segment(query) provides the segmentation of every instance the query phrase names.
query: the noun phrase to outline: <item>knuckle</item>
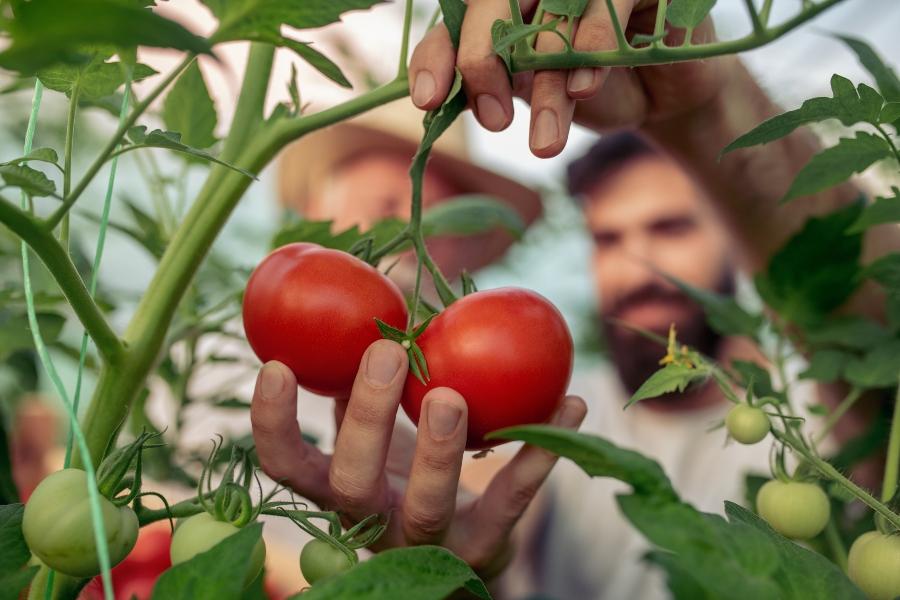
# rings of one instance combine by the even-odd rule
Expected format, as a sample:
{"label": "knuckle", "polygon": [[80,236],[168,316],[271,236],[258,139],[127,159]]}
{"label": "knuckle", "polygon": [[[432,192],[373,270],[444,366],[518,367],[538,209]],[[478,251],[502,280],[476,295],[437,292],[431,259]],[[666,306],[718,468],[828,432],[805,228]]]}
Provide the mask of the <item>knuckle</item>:
{"label": "knuckle", "polygon": [[491,57],[475,52],[461,50],[457,56],[457,66],[465,79],[470,80],[479,79],[492,67]]}
{"label": "knuckle", "polygon": [[406,510],[404,526],[405,534],[408,540],[412,543],[419,543],[427,541],[431,542],[440,541],[443,537],[446,527],[446,517],[434,511],[414,508]]}
{"label": "knuckle", "polygon": [[514,522],[518,519],[535,497],[540,487],[540,483],[530,483],[514,486],[510,493],[507,504],[507,517],[509,521]]}
{"label": "knuckle", "polygon": [[[385,411],[381,405],[377,402],[355,402],[351,401],[348,406],[347,410],[344,417],[345,422],[349,419],[352,423],[363,431],[368,433],[381,432],[387,425],[387,416]],[[379,394],[375,394],[376,398]]]}
{"label": "knuckle", "polygon": [[335,501],[341,508],[352,509],[364,506],[370,496],[373,485],[371,482],[362,481],[360,477],[351,474],[340,468],[332,468],[329,477],[329,484],[332,495]]}
{"label": "knuckle", "polygon": [[451,473],[456,471],[458,459],[456,455],[443,452],[426,452],[419,457],[417,466],[423,470],[430,473]]}

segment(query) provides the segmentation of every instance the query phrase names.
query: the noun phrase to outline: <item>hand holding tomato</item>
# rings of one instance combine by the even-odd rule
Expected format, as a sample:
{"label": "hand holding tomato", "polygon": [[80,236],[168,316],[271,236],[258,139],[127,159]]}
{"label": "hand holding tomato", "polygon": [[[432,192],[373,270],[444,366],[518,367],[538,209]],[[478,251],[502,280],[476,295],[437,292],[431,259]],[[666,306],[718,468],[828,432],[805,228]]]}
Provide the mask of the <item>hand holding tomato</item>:
{"label": "hand holding tomato", "polygon": [[[302,439],[297,415],[297,381],[290,369],[275,361],[267,363],[261,370],[252,402],[251,417],[258,456],[264,471],[322,507],[337,510],[356,521],[374,513],[391,514],[387,532],[380,538],[377,549],[415,544],[442,544],[480,571],[489,575],[502,569],[510,557],[508,536],[557,459],[542,450],[526,446],[494,476],[481,498],[460,489],[459,476],[467,438],[469,412],[463,396],[448,387],[431,388],[422,398],[419,426],[414,440],[407,430],[395,430],[395,421],[408,371],[407,354],[400,345],[383,339],[370,345],[363,356],[349,399],[337,399],[336,412],[338,430],[334,453],[330,457]],[[551,423],[575,430],[587,411],[582,399],[567,396],[552,416]]]}

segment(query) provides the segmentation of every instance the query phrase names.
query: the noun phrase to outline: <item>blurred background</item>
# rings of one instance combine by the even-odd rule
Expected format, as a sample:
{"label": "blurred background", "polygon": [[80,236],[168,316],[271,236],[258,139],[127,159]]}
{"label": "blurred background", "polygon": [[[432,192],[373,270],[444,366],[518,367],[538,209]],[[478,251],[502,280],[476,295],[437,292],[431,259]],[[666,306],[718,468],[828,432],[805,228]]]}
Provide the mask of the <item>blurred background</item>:
{"label": "blurred background", "polygon": [[[277,170],[271,166],[249,190],[218,240],[186,309],[185,324],[198,315],[215,316],[215,336],[186,336],[184,345],[175,343],[142,402],[133,426],[168,427],[167,440],[177,435],[178,447],[205,452],[212,431],[221,433],[234,443],[248,443],[249,419],[246,411],[258,364],[244,341],[238,317],[239,295],[250,271],[271,248],[272,236],[285,224],[285,214],[277,200]],[[491,133],[479,128],[469,113],[464,118],[473,161],[543,192],[544,215],[500,261],[474,275],[481,290],[510,284],[535,289],[560,307],[578,343],[576,368],[602,361],[603,346],[595,312],[597,300],[590,274],[590,240],[584,231],[580,209],[564,193],[565,166],[596,140],[595,134],[574,130],[564,153],[548,161],[533,157],[527,147],[528,116],[525,105],[518,102],[516,119],[505,132]],[[161,151],[127,154],[119,163],[111,221],[121,226],[111,229],[101,270],[99,299],[109,309],[114,326],[122,331],[154,271],[164,239],[204,180],[206,167]],[[869,80],[853,54],[831,34],[842,33],[863,38],[889,60],[900,55],[900,13],[896,0],[847,0],[806,26],[761,49],[743,54],[743,60],[773,98],[788,109],[811,96],[830,95],[829,78],[837,72],[857,83]],[[301,36],[335,60],[355,86],[353,91],[340,89],[290,53],[279,49],[270,88],[269,108],[289,99],[287,85],[293,64],[297,68],[301,98],[311,112],[390,80],[395,73],[402,19],[402,3],[390,2],[367,12],[347,15],[343,23]],[[46,456],[47,465],[62,463],[58,443],[65,439],[62,425],[49,423],[32,410],[32,393],[54,403],[52,389],[35,360],[21,310],[21,274],[18,242],[0,227],[0,405],[7,420],[18,414],[21,432],[28,427],[38,428],[30,438],[47,442],[14,450],[21,456]],[[36,260],[31,270],[38,290],[43,334],[52,340],[51,353],[69,390],[74,387],[82,328],[59,310],[57,289]],[[226,44],[217,61],[204,56],[199,62],[217,110],[220,136],[228,129],[245,62],[246,44]],[[19,157],[31,98],[30,86],[12,90],[0,79],[0,157]],[[74,220],[73,250],[83,266],[92,256],[106,179],[99,176],[82,198]],[[111,130],[113,116],[102,108],[82,109],[76,128],[75,172],[83,171]],[[66,98],[46,92],[34,146],[62,147]],[[742,1],[720,0],[713,12],[720,38],[744,36],[749,27]],[[202,5],[192,0],[164,2],[159,10],[205,34],[214,23]],[[328,446],[333,432],[328,401],[301,408],[305,430]],[[176,472],[190,461],[190,454],[158,462],[156,476],[183,484],[171,489],[173,495],[187,494],[190,472]],[[172,53],[145,51],[138,58],[161,72],[173,67],[180,57]],[[419,39],[437,3],[419,0],[412,39]],[[775,2],[774,21],[794,12],[800,1]],[[287,591],[297,587],[296,553],[289,555],[294,567],[284,569]],[[81,398],[89,398],[94,383],[89,359]],[[266,531],[295,548],[300,534]],[[172,197],[171,214],[161,215],[161,193]],[[836,136],[840,131],[823,129],[822,136]],[[27,472],[19,484],[28,487]]]}

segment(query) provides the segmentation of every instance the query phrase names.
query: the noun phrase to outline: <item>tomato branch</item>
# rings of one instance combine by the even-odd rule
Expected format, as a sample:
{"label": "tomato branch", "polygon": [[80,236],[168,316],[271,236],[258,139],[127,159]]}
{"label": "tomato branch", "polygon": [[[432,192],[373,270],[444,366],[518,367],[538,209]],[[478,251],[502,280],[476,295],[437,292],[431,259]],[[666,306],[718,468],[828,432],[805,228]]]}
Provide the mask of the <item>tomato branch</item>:
{"label": "tomato branch", "polygon": [[407,66],[410,34],[411,25],[413,10],[413,0],[406,0],[402,35],[401,42],[401,48],[398,67],[397,78],[405,78],[408,73],[408,64]]}
{"label": "tomato branch", "polygon": [[[64,199],[70,192],[72,176],[72,151],[74,140],[74,131],[75,119],[80,93],[80,84],[76,83],[71,92],[67,116],[64,145],[63,184],[63,195]],[[63,247],[68,251],[69,245],[69,219],[67,214],[63,219],[60,235],[60,240]]]}
{"label": "tomato branch", "polygon": [[0,221],[27,243],[45,264],[69,302],[79,319],[94,341],[105,362],[112,365],[117,364],[123,351],[122,342],[111,328],[90,293],[68,254],[56,238],[38,220],[19,209],[5,199],[0,198]]}
{"label": "tomato branch", "polygon": [[898,484],[898,476],[900,476],[900,387],[899,385],[896,395],[888,445],[881,497],[882,501],[889,502],[894,496],[896,492]]}
{"label": "tomato branch", "polygon": [[63,203],[45,222],[45,227],[50,230],[55,229],[67,214],[71,208],[116,149],[128,131],[155,100],[191,63],[196,57],[190,53],[185,59],[162,80],[142,102],[137,103],[129,115],[119,126],[99,155],[94,161],[71,193],[65,194]]}
{"label": "tomato branch", "polygon": [[661,44],[644,47],[593,52],[573,51],[566,51],[555,53],[538,53],[528,48],[521,52],[518,47],[511,54],[511,70],[515,72],[552,69],[568,69],[584,67],[621,66],[639,66],[696,60],[738,53],[763,46],[784,35],[828,9],[845,0],[825,0],[817,4],[811,4],[802,9],[798,14],[775,27],[765,29],[734,40],[706,44],[669,47]]}

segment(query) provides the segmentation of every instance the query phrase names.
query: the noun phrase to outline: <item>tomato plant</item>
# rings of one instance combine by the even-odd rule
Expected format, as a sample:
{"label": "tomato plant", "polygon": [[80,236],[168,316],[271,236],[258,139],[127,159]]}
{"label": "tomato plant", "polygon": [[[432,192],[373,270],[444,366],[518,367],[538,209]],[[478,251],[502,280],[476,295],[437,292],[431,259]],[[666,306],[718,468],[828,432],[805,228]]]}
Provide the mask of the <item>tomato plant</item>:
{"label": "tomato plant", "polygon": [[[233,524],[217,520],[214,516],[205,512],[190,517],[178,524],[173,535],[170,550],[170,555],[173,566],[189,560],[198,554],[207,551],[225,539],[235,534],[240,529]],[[244,583],[247,587],[259,574],[264,566],[266,551],[264,542],[260,539],[255,546],[249,558],[251,566]]]}
{"label": "tomato plant", "polygon": [[375,319],[400,328],[406,325],[407,311],[403,295],[394,283],[372,266],[349,254],[304,243],[295,243],[276,249],[257,266],[249,279],[243,301],[243,319],[248,341],[262,361],[278,360],[293,369],[300,385],[316,393],[336,397],[348,397],[363,354],[370,344],[381,337]]}
{"label": "tomato plant", "polygon": [[491,431],[515,425],[547,422],[566,394],[573,363],[573,342],[563,317],[553,305],[540,295],[524,289],[502,288],[473,293],[458,300],[435,318],[417,340],[426,360],[429,378],[426,385],[410,374],[405,385],[402,406],[413,422],[418,422],[425,393],[437,387],[450,387],[462,395],[468,406],[467,449],[484,449],[499,442],[485,440],[484,436]]}
{"label": "tomato plant", "polygon": [[[61,573],[75,577],[90,577],[101,573],[94,536],[91,527],[91,515],[87,490],[88,479],[84,471],[77,469],[65,469],[54,473],[43,480],[34,491],[26,504],[22,525],[25,540],[33,553],[45,564]],[[111,565],[116,565],[126,557],[135,545],[138,535],[138,520],[133,510],[126,506],[116,507],[109,499],[102,498],[100,504]]]}
{"label": "tomato plant", "polygon": [[731,409],[727,415],[725,422],[729,435],[741,444],[754,444],[760,442],[768,435],[770,428],[769,418],[761,408],[749,406],[745,404],[738,404]]}
{"label": "tomato plant", "polygon": [[301,572],[308,583],[313,584],[317,582],[342,573],[350,569],[355,563],[351,561],[345,552],[328,542],[318,539],[313,539],[306,543],[301,551],[299,561]]}
{"label": "tomato plant", "polygon": [[870,600],[893,600],[900,595],[900,535],[886,535],[876,531],[869,531],[855,540],[850,550],[848,560],[848,575],[866,594]]}
{"label": "tomato plant", "polygon": [[757,509],[760,515],[777,531],[786,537],[794,539],[809,539],[819,534],[825,527],[830,517],[830,503],[824,491],[817,484],[793,481],[786,482],[772,480],[763,485],[756,498]]}

